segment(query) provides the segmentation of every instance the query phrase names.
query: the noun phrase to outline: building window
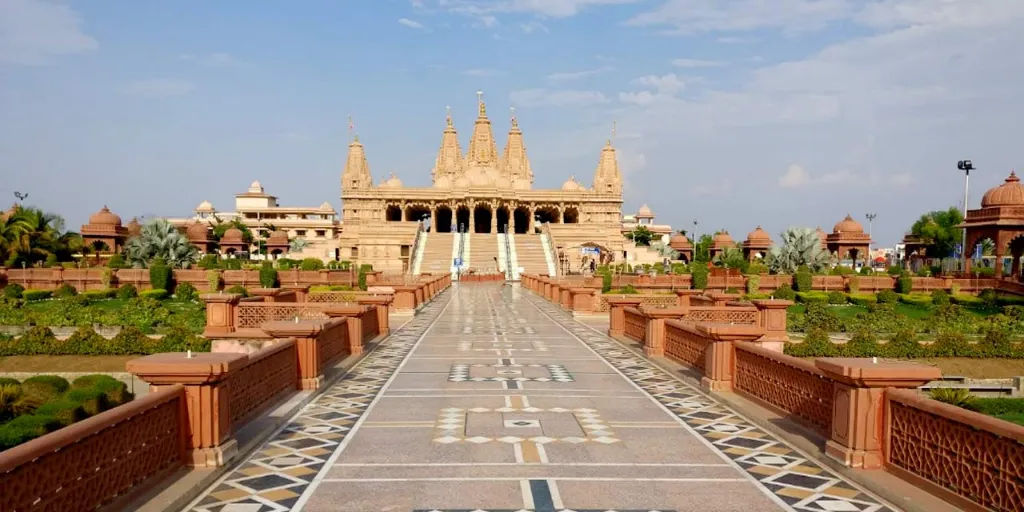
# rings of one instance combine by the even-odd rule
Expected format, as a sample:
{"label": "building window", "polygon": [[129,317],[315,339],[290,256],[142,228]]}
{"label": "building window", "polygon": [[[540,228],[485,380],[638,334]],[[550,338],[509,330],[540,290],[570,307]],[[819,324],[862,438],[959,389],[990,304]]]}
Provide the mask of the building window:
{"label": "building window", "polygon": [[315,232],[317,237],[321,237],[321,238],[325,237],[325,230],[316,230]]}
{"label": "building window", "polygon": [[296,236],[305,236],[306,232],[306,230],[296,230]]}

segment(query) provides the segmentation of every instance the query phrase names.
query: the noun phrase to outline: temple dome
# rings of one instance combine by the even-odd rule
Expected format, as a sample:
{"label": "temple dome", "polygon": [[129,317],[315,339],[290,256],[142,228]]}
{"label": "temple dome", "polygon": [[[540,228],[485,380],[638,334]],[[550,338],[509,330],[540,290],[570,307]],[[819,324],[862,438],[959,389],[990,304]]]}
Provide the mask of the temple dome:
{"label": "temple dome", "polygon": [[731,237],[728,232],[723,230],[717,233],[713,236],[712,241],[716,246],[729,245],[733,245],[735,242]]}
{"label": "temple dome", "polygon": [[242,231],[237,228],[233,227],[225,231],[225,232],[221,239],[221,243],[243,243],[243,235]]}
{"label": "temple dome", "polygon": [[584,190],[584,187],[576,181],[575,176],[572,176],[562,185],[561,190],[566,191],[580,191]]}
{"label": "temple dome", "polygon": [[110,211],[106,205],[101,210],[89,217],[89,225],[100,226],[109,226],[120,227],[123,225],[120,217]]}
{"label": "temple dome", "polygon": [[833,233],[863,233],[863,228],[861,224],[853,219],[848,213],[845,218],[835,225],[833,229]]}
{"label": "temple dome", "polygon": [[771,244],[771,239],[769,234],[760,227],[762,226],[757,226],[755,230],[751,231],[748,235],[746,241],[749,244]]}
{"label": "temple dome", "polygon": [[211,202],[204,200],[194,209],[198,212],[211,212],[215,210]]}
{"label": "temple dome", "polygon": [[1015,206],[1024,205],[1024,185],[1020,184],[1020,180],[1012,170],[1010,174],[1003,183],[987,191],[984,195],[981,201],[981,208],[1000,206]]}
{"label": "temple dome", "polygon": [[141,233],[142,227],[137,218],[133,217],[131,221],[126,225],[127,232],[129,237],[139,236]]}
{"label": "temple dome", "polygon": [[452,184],[452,181],[449,175],[440,175],[434,182],[434,186],[437,188],[451,188]]}
{"label": "temple dome", "polygon": [[260,194],[264,193],[264,189],[261,184],[258,180],[254,180],[250,185],[248,189],[249,194],[250,193]]}
{"label": "temple dome", "polygon": [[390,173],[390,177],[383,181],[380,186],[382,188],[400,188],[403,186],[403,182],[393,173]]}
{"label": "temple dome", "polygon": [[319,210],[324,211],[329,211],[333,212],[333,208],[330,203],[331,202],[325,201],[319,206]]}
{"label": "temple dome", "polygon": [[671,237],[669,241],[669,247],[674,250],[679,251],[688,250],[692,248],[692,245],[687,237],[680,233],[677,233]]}
{"label": "temple dome", "polygon": [[464,174],[457,176],[455,183],[455,187],[460,188],[468,188],[470,185],[470,181],[468,177]]}
{"label": "temple dome", "polygon": [[267,240],[267,245],[288,245],[289,241],[287,232],[280,230],[276,230],[270,234]]}
{"label": "temple dome", "polygon": [[206,241],[208,238],[208,228],[205,224],[198,222],[187,225],[186,230],[186,236],[191,241]]}
{"label": "temple dome", "polygon": [[654,214],[647,204],[643,204],[637,212],[636,217],[639,218],[653,218]]}

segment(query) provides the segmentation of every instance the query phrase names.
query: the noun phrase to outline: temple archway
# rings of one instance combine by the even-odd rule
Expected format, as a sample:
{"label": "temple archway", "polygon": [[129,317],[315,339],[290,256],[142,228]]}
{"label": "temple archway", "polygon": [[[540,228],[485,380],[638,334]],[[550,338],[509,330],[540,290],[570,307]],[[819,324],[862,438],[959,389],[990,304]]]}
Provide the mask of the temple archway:
{"label": "temple archway", "polygon": [[513,218],[515,227],[514,232],[516,234],[527,234],[530,226],[530,211],[528,207],[524,206],[519,206],[513,212]]}
{"label": "temple archway", "polygon": [[506,206],[502,206],[496,209],[497,225],[497,233],[506,233],[509,222],[510,221],[509,210]]}
{"label": "temple archway", "polygon": [[445,233],[453,231],[453,214],[451,208],[447,206],[440,206],[435,211],[435,217],[432,221],[432,229],[436,232],[441,232]]}
{"label": "temple archway", "polygon": [[456,215],[456,220],[457,230],[460,232],[470,232],[470,227],[469,223],[470,219],[470,212],[468,207],[464,205],[457,206]]}
{"label": "temple archway", "polygon": [[559,213],[557,208],[553,206],[544,206],[536,209],[536,216],[540,223],[559,223]]}
{"label": "temple archway", "polygon": [[406,208],[405,213],[405,219],[408,221],[419,221],[426,217],[430,215],[430,211],[428,207],[421,205],[411,205]]}
{"label": "temple archway", "polygon": [[574,224],[579,222],[579,210],[575,207],[567,207],[564,212],[564,223],[569,224]]}
{"label": "temple archway", "polygon": [[402,212],[401,208],[397,205],[389,205],[386,209],[386,221],[391,222],[396,222],[402,220]]}
{"label": "temple archway", "polygon": [[473,231],[475,233],[491,233],[491,225],[492,211],[489,205],[481,204],[475,207],[473,211],[474,222]]}

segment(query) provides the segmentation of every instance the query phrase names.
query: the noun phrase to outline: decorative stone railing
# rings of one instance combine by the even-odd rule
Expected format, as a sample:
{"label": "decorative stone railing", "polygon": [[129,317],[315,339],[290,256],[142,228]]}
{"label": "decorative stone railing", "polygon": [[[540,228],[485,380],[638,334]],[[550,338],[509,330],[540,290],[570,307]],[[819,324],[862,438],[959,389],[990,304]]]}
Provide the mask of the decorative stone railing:
{"label": "decorative stone railing", "polygon": [[0,510],[9,511],[37,510],[94,510],[141,486],[150,485],[183,466],[187,432],[186,394],[179,384],[145,396],[4,451],[0,453]]}
{"label": "decorative stone railing", "polygon": [[294,339],[286,339],[245,358],[244,364],[231,373],[226,380],[227,384],[227,398],[230,408],[230,425],[241,425],[273,403],[280,397],[296,388],[296,382],[298,359],[297,347]]}
{"label": "decorative stone railing", "polygon": [[748,344],[735,344],[735,372],[733,376],[733,390],[741,394],[772,406],[816,429],[824,436],[831,432],[833,404],[833,382],[811,362]]}
{"label": "decorative stone railing", "polygon": [[634,307],[626,307],[624,310],[624,335],[642,343],[646,336],[646,329],[647,319],[643,312]]}

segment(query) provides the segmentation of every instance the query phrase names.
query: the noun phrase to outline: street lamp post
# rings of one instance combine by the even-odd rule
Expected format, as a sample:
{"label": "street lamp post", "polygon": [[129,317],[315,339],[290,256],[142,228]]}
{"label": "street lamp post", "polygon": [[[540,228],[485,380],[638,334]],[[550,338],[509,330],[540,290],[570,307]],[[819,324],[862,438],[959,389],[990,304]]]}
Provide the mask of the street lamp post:
{"label": "street lamp post", "polygon": [[866,213],[866,217],[869,222],[869,239],[867,259],[869,263],[869,269],[871,266],[871,247],[873,228],[873,220],[877,217],[877,213]]}
{"label": "street lamp post", "polygon": [[[968,205],[969,175],[970,171],[975,169],[971,160],[960,160],[957,165],[958,169],[964,171],[965,175],[964,190],[963,213],[964,220],[966,221]],[[962,233],[962,239],[961,250],[963,261],[963,268],[966,272],[967,267],[968,249],[966,246],[966,229],[964,229]]]}

